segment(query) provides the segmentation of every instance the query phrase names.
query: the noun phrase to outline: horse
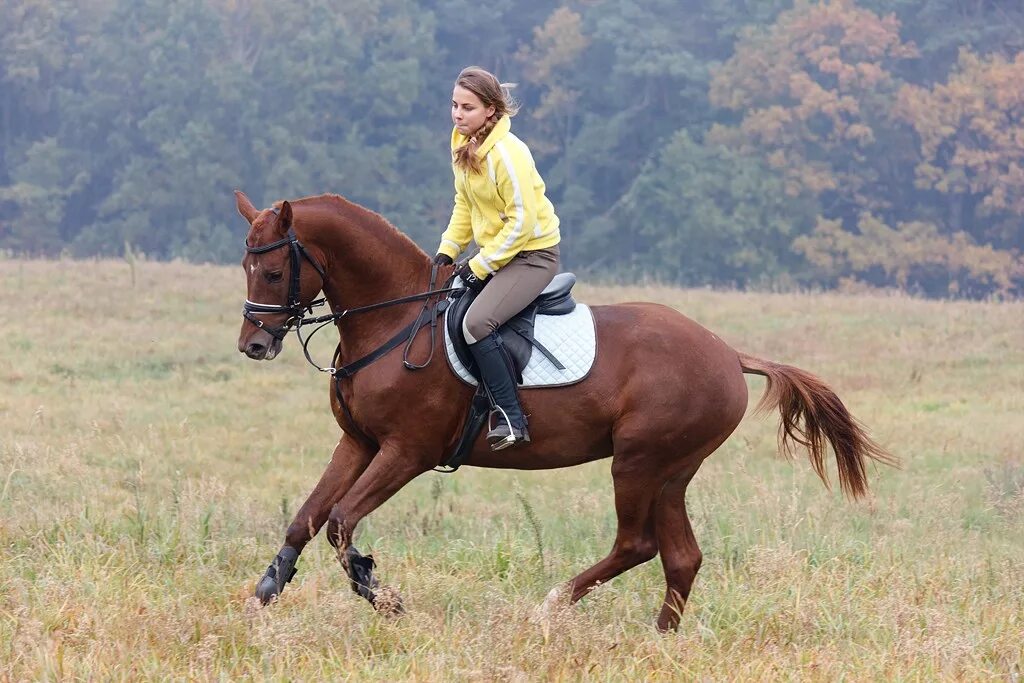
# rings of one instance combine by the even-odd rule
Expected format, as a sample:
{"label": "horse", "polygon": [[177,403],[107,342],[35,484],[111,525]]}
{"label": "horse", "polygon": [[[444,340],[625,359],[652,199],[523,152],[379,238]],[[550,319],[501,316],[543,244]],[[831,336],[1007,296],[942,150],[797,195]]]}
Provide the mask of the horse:
{"label": "horse", "polygon": [[[556,589],[573,604],[601,584],[660,555],[667,589],[655,624],[660,631],[677,628],[703,558],[686,511],[686,489],[700,466],[735,430],[749,408],[745,373],[766,377],[766,390],[755,412],[780,410],[779,449],[790,458],[799,445],[825,486],[831,488],[824,461],[829,446],[834,451],[841,490],[854,500],[868,492],[866,465],[870,461],[896,465],[896,459],[874,441],[826,383],[806,371],[736,351],[715,334],[673,309],[650,302],[592,306],[599,352],[588,376],[572,386],[519,390],[533,440],[528,445],[494,452],[480,436],[464,465],[476,467],[533,470],[568,467],[610,457],[617,530],[609,555]],[[271,360],[281,352],[283,338],[323,294],[339,336],[335,361],[372,358],[355,372],[332,376],[330,399],[332,412],[343,433],[323,474],[285,531],[283,546],[257,585],[256,595],[264,605],[278,598],[294,574],[298,555],[323,525],[354,590],[381,610],[372,557],[360,555],[352,543],[357,524],[414,478],[437,467],[454,446],[467,417],[474,390],[458,379],[444,361],[418,366],[398,361],[397,348],[385,348],[386,341],[414,318],[408,304],[429,299],[437,278],[451,278],[453,266],[433,266],[430,257],[383,217],[340,196],[328,194],[280,202],[259,211],[242,191],[235,191],[237,211],[250,223],[242,265],[247,278],[247,300],[237,349],[253,360]],[[411,328],[406,352],[417,359],[432,354],[435,329]]]}

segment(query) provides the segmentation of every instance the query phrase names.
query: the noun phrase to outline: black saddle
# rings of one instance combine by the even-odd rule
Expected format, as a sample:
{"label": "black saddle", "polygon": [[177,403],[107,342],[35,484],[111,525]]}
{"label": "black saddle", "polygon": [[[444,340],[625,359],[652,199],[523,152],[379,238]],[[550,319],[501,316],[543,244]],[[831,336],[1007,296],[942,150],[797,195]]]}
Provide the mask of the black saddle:
{"label": "black saddle", "polygon": [[[571,291],[577,277],[572,273],[562,273],[557,275],[539,296],[522,311],[497,330],[516,370],[518,384],[523,382],[522,373],[528,363],[535,348],[559,369],[564,370],[565,366],[547,349],[533,337],[537,315],[564,315],[572,312],[577,307]],[[479,381],[481,376],[463,335],[463,319],[476,294],[469,289],[456,291],[446,319],[447,330],[457,356],[463,365]]]}
{"label": "black saddle", "polygon": [[[548,350],[534,338],[534,327],[537,315],[564,315],[572,312],[577,307],[570,291],[577,280],[573,273],[563,273],[556,276],[540,295],[525,309],[497,330],[516,370],[518,383],[522,384],[522,374],[535,348],[542,353],[559,369],[565,369],[564,365]],[[470,290],[462,289],[453,293],[446,321],[448,335],[461,362],[477,380],[478,384],[463,431],[454,449],[436,470],[447,473],[455,472],[471,453],[473,445],[487,421],[491,406],[477,367],[463,335],[462,326],[465,315],[476,294]]]}

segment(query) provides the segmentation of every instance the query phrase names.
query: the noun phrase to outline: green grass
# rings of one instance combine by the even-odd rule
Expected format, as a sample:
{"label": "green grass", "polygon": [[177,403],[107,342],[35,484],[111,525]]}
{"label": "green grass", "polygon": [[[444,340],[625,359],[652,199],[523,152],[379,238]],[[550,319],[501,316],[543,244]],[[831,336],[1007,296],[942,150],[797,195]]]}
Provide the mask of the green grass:
{"label": "green grass", "polygon": [[[238,268],[140,262],[127,262],[0,261],[0,303],[7,323],[0,377],[0,680],[70,679],[475,680],[590,679],[1017,680],[1024,657],[1024,304],[923,301],[897,295],[764,294],[645,288],[580,287],[579,298],[592,303],[653,299],[679,309],[745,352],[799,366],[825,378],[879,441],[903,459],[904,470],[872,469],[873,496],[855,505],[824,489],[803,460],[790,464],[776,457],[774,419],[748,419],[696,475],[687,501],[705,559],[678,634],[658,635],[652,625],[665,588],[657,560],[631,571],[546,623],[532,615],[549,590],[605,555],[616,530],[607,460],[568,470],[526,473],[473,470],[421,477],[363,523],[357,543],[379,560],[381,579],[402,590],[409,613],[399,620],[382,619],[352,593],[325,539],[315,539],[299,561],[299,572],[279,603],[261,611],[249,599],[256,581],[280,545],[285,527],[321,472],[340,433],[328,412],[328,383],[305,364],[292,338],[274,363],[252,363],[235,351],[245,279]],[[331,339],[317,345],[318,358],[329,359]],[[751,378],[752,401],[761,396],[761,380]]]}

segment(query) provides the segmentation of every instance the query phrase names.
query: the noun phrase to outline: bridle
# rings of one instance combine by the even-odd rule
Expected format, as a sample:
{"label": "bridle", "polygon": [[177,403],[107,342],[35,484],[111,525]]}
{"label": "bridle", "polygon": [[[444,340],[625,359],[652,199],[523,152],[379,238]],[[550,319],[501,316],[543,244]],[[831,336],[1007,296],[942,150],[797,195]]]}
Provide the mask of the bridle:
{"label": "bridle", "polygon": [[[434,289],[439,268],[437,263],[432,263],[428,288],[425,292],[319,316],[312,316],[313,309],[327,304],[326,296],[304,305],[301,300],[300,273],[302,261],[307,260],[321,277],[321,291],[326,283],[326,272],[306,250],[290,225],[285,237],[269,244],[256,247],[246,245],[247,253],[262,254],[287,246],[290,254],[289,291],[285,305],[259,303],[246,300],[243,306],[243,317],[279,341],[294,329],[306,359],[313,367],[332,376],[336,398],[351,429],[344,430],[369,444],[376,444],[357,424],[342,391],[342,382],[404,343],[403,366],[409,370],[419,370],[428,367],[435,353],[437,320],[447,309],[452,300],[441,295],[467,291],[464,285],[452,287],[457,275],[451,275],[441,288]],[[414,321],[407,325],[376,349],[357,360],[341,365],[341,343],[337,347],[330,366],[322,367],[312,359],[308,347],[313,336],[324,327],[347,316],[416,301],[425,301]],[[409,358],[411,348],[419,330],[430,325],[430,351],[425,361],[419,364],[411,362]],[[260,314],[276,314],[287,313],[289,317],[278,327],[269,327],[256,316]],[[445,461],[435,470],[444,473],[455,472],[464,457]],[[303,339],[302,328],[309,325],[317,326]]]}
{"label": "bridle", "polygon": [[[285,305],[258,303],[246,299],[243,305],[243,317],[279,341],[283,340],[296,324],[301,324],[304,310],[312,314],[313,308],[326,302],[325,298],[315,300],[306,305],[301,303],[300,275],[301,259],[307,260],[319,274],[322,282],[326,281],[325,271],[308,253],[295,234],[293,228],[289,226],[286,237],[266,245],[255,247],[246,244],[247,253],[261,254],[285,247],[289,247],[290,261],[290,274],[287,301]],[[262,314],[278,314],[287,313],[288,317],[283,324],[277,327],[269,327],[255,315]]]}
{"label": "bridle", "polygon": [[[435,334],[437,317],[447,309],[448,300],[430,300],[438,295],[450,293],[464,288],[450,286],[455,278],[454,274],[440,289],[434,289],[439,265],[432,265],[428,291],[422,293],[320,316],[312,316],[313,309],[328,303],[325,296],[306,304],[302,304],[300,281],[302,259],[308,261],[321,277],[321,291],[327,280],[325,271],[307,251],[290,225],[285,237],[272,243],[256,247],[246,244],[247,253],[261,254],[285,247],[289,248],[290,260],[289,291],[285,305],[259,303],[246,299],[243,305],[243,317],[279,341],[294,329],[301,344],[307,361],[314,367],[339,379],[350,377],[356,372],[374,362],[405,341],[403,364],[407,369],[416,370],[427,367],[435,352]],[[340,343],[330,366],[322,367],[312,359],[308,347],[313,335],[327,325],[354,314],[422,300],[425,304],[414,321],[374,351],[360,359],[339,367]],[[423,364],[414,364],[409,359],[409,352],[417,332],[428,323],[431,327],[430,355]],[[255,316],[261,314],[276,314],[287,313],[289,317],[279,327],[271,327]],[[302,326],[318,325],[305,339],[301,334]],[[280,210],[274,208],[275,215]]]}

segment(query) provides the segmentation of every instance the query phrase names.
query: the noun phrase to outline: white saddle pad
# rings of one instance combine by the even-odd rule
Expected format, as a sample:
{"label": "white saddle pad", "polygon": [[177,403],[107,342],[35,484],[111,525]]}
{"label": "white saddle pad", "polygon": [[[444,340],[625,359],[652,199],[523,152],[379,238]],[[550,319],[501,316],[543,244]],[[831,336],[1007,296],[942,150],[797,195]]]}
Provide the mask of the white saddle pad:
{"label": "white saddle pad", "polygon": [[[559,316],[537,315],[535,327],[535,338],[565,366],[565,370],[560,370],[535,348],[523,373],[522,387],[549,387],[569,385],[580,381],[586,377],[593,365],[596,354],[596,331],[592,312],[588,306],[577,303],[574,312]],[[467,384],[476,386],[477,382],[457,357],[445,324],[445,348],[449,364],[454,373]]]}

